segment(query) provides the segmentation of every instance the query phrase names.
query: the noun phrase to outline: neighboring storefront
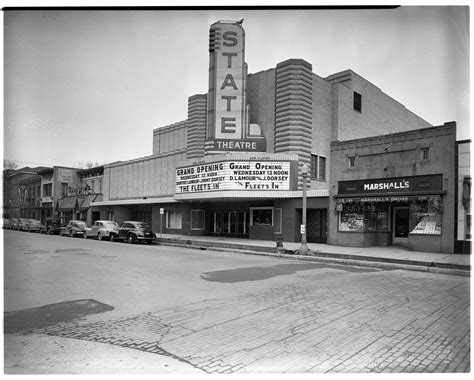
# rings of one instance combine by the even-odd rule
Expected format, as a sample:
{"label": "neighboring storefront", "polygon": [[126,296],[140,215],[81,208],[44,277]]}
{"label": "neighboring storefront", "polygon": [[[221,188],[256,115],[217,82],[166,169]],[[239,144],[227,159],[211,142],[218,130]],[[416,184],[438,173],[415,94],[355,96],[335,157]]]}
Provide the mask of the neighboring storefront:
{"label": "neighboring storefront", "polygon": [[454,249],[453,229],[454,221],[454,157],[456,128],[454,124],[447,124],[439,127],[366,139],[333,143],[333,163],[337,166],[332,168],[334,184],[338,191],[331,197],[335,212],[331,213],[333,221],[330,226],[334,228],[330,240],[332,244],[352,246],[378,246],[401,245],[415,251],[443,252],[452,253]]}
{"label": "neighboring storefront", "polygon": [[[409,176],[405,177],[344,181],[339,182],[339,193],[336,197],[336,207],[339,219],[338,232],[355,232],[364,234],[361,242],[365,245],[403,245],[415,248],[417,240],[426,247],[433,238],[438,238],[442,235],[443,217],[443,206],[442,195],[447,193],[443,188],[443,174],[425,176]],[[354,240],[354,236],[350,236],[350,240]],[[425,236],[424,240],[421,236]]]}

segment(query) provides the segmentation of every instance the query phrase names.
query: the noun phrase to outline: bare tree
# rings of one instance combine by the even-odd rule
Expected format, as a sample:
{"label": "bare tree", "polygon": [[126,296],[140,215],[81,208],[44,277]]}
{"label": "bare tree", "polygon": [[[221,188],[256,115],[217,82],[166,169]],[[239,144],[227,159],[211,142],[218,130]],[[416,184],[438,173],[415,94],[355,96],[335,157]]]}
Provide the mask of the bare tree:
{"label": "bare tree", "polygon": [[18,168],[18,164],[14,161],[12,160],[5,159],[4,158],[3,163],[4,170],[14,170]]}
{"label": "bare tree", "polygon": [[98,162],[90,162],[92,161],[82,162],[82,161],[78,163],[77,167],[83,169],[88,169],[102,165]]}

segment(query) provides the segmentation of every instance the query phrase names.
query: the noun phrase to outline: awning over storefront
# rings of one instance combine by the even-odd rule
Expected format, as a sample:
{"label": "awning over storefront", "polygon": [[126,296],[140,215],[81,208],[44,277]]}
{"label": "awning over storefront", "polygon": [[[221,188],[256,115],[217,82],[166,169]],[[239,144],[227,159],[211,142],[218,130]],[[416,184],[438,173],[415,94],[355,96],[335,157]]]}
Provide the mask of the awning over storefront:
{"label": "awning over storefront", "polygon": [[90,206],[91,203],[97,198],[97,194],[93,194],[91,195],[90,195],[78,197],[78,201],[79,209],[82,210],[87,210]]}
{"label": "awning over storefront", "polygon": [[58,209],[63,210],[72,210],[77,208],[78,198],[76,197],[68,197],[66,198],[65,198],[58,200]]}
{"label": "awning over storefront", "polygon": [[[214,191],[198,193],[180,194],[175,194],[175,199],[179,201],[182,200],[190,201],[195,200],[220,200],[224,199],[231,200],[256,199],[279,199],[302,198],[304,192],[300,191],[274,191],[268,190],[264,191],[260,190],[250,191],[241,191],[236,190],[232,191]],[[326,189],[320,190],[307,190],[307,198],[318,197],[328,197],[330,192]]]}
{"label": "awning over storefront", "polygon": [[161,198],[146,198],[128,199],[114,200],[91,202],[89,206],[110,206],[131,205],[149,204],[170,203],[176,203],[177,201],[172,197],[163,197]]}
{"label": "awning over storefront", "polygon": [[399,195],[392,195],[382,194],[384,195],[358,196],[338,195],[334,196],[337,202],[342,203],[365,203],[394,202],[400,202],[421,201],[444,194],[446,194],[446,191],[441,191],[434,193],[432,192],[428,194],[421,194]]}

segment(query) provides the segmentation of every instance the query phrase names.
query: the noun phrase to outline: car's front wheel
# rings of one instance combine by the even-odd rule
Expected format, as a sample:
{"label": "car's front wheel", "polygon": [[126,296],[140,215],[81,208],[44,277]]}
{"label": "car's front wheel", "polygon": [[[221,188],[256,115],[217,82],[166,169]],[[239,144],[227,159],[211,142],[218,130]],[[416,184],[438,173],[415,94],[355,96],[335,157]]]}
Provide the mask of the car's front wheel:
{"label": "car's front wheel", "polygon": [[84,233],[83,236],[84,239],[87,239],[88,237],[86,233]]}
{"label": "car's front wheel", "polygon": [[127,239],[127,241],[129,244],[133,244],[135,243],[135,239],[134,236],[130,234]]}
{"label": "car's front wheel", "polygon": [[111,234],[109,237],[110,242],[114,242],[116,239],[114,234]]}
{"label": "car's front wheel", "polygon": [[69,237],[70,236],[71,237],[75,237],[75,235],[73,231],[70,231]]}
{"label": "car's front wheel", "polygon": [[102,241],[103,239],[103,237],[101,233],[98,233],[97,237],[99,241]]}

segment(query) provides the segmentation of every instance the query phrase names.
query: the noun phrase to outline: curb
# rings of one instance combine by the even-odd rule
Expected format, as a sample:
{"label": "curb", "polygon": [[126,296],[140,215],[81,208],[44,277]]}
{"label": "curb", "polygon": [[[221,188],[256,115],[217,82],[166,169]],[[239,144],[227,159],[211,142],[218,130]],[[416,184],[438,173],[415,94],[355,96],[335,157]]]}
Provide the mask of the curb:
{"label": "curb", "polygon": [[425,261],[406,260],[389,258],[332,253],[319,251],[311,252],[311,255],[295,255],[292,250],[282,248],[278,253],[277,248],[240,244],[217,242],[195,241],[188,239],[158,238],[155,241],[160,245],[179,247],[194,249],[230,252],[286,258],[304,261],[313,261],[335,263],[346,265],[353,265],[369,267],[374,267],[386,269],[400,269],[433,273],[446,274],[465,276],[470,276],[471,265],[464,265],[448,263],[440,263]]}

